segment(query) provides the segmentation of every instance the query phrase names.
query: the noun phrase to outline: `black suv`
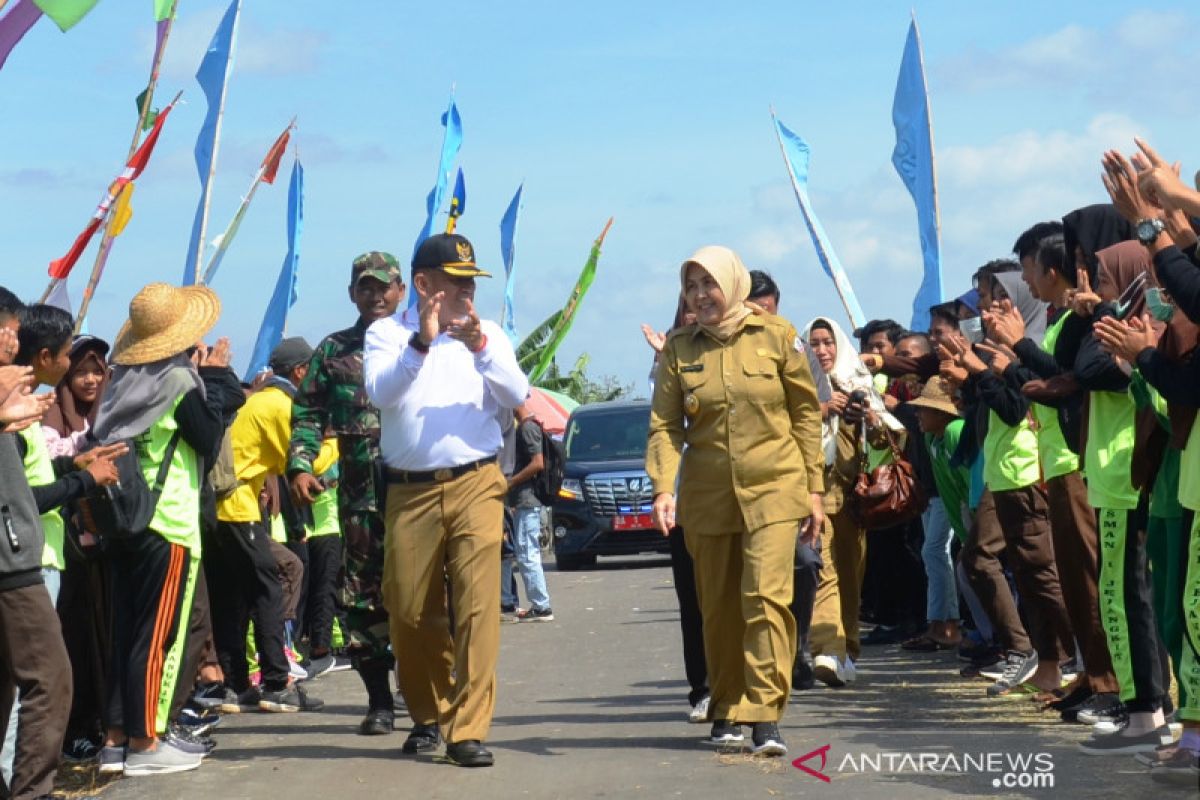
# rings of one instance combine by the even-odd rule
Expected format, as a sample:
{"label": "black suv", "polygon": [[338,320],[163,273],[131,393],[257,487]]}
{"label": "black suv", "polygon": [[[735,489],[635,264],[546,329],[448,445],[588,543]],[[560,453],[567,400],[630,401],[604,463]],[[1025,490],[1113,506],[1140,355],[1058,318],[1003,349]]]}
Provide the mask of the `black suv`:
{"label": "black suv", "polygon": [[644,553],[669,553],[668,539],[653,527],[651,519],[653,488],[644,467],[651,404],[646,401],[618,401],[585,405],[576,409],[569,419],[563,441],[566,458],[562,488],[553,506],[553,543],[558,570],[569,571],[594,564],[598,555],[634,555]]}

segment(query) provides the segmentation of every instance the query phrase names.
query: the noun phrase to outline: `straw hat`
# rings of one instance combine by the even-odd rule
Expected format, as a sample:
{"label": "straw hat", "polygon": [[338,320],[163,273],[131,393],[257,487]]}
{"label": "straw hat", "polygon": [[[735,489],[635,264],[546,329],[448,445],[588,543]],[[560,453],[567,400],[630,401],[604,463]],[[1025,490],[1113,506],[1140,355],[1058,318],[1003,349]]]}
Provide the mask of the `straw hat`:
{"label": "straw hat", "polygon": [[936,376],[929,379],[926,383],[919,398],[907,402],[909,406],[930,408],[957,417],[961,416],[947,388],[943,378]]}
{"label": "straw hat", "polygon": [[142,288],[130,303],[129,318],[119,332],[113,350],[112,362],[117,365],[132,366],[153,363],[182,353],[195,344],[213,327],[220,315],[221,305],[217,296],[211,289],[201,286],[177,287],[163,283],[153,283]]}

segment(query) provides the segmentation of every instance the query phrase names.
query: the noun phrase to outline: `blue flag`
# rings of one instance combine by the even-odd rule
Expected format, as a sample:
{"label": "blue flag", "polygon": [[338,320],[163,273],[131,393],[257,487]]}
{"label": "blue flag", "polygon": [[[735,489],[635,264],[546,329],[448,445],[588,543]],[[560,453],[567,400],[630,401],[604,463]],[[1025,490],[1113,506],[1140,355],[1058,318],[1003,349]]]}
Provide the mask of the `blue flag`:
{"label": "blue flag", "polygon": [[515,253],[515,242],[523,189],[524,184],[520,185],[502,218],[500,228],[502,258],[506,274],[506,281],[503,312],[501,322],[504,331],[515,344],[517,340],[513,304],[515,281],[514,261]]}
{"label": "blue flag", "polygon": [[940,303],[943,297],[941,270],[939,222],[930,112],[918,30],[914,19],[910,25],[897,83],[892,114],[896,135],[896,142],[891,161],[912,197],[916,206],[924,268],[922,282],[914,299],[911,330],[928,331],[930,307]]}
{"label": "blue flag", "polygon": [[251,382],[256,374],[268,365],[270,354],[282,339],[289,311],[298,298],[299,243],[303,224],[303,168],[297,158],[294,164],[290,180],[288,198],[288,249],[273,293],[263,319],[246,375],[246,381]]}
{"label": "blue flag", "polygon": [[452,203],[457,200],[457,207],[456,212],[457,216],[461,216],[465,214],[466,204],[466,194],[464,176],[461,166],[458,170],[454,189],[452,195]]}
{"label": "blue flag", "polygon": [[207,113],[196,142],[194,154],[202,189],[190,239],[182,285],[191,285],[196,282],[198,264],[202,257],[208,210],[208,201],[211,191],[210,183],[217,156],[219,128],[228,77],[232,69],[241,4],[241,0],[232,0],[213,36],[195,77],[207,99]]}
{"label": "blue flag", "polygon": [[824,270],[832,280],[853,326],[857,328],[865,324],[866,320],[845,272],[822,225],[812,210],[807,188],[810,148],[808,144],[773,115],[773,119],[785,162],[788,168],[795,194],[821,264]]}
{"label": "blue flag", "polygon": [[[452,95],[447,111],[441,116],[441,123],[445,131],[439,162],[438,172],[435,184],[427,197],[427,219],[414,245],[413,256],[424,240],[432,235],[437,215],[441,208],[452,165],[462,145],[462,122]],[[409,308],[416,304],[418,296],[415,290],[409,293]]]}

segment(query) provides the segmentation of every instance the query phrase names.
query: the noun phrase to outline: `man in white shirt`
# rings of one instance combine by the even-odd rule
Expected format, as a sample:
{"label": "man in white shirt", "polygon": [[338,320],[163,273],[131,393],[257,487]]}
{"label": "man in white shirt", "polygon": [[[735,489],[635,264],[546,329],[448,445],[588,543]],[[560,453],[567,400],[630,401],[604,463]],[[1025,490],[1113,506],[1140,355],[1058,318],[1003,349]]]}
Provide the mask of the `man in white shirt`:
{"label": "man in white shirt", "polygon": [[[364,373],[366,391],[381,413],[381,444],[388,480],[383,590],[401,689],[415,726],[403,748],[407,754],[436,750],[444,733],[447,760],[462,766],[491,766],[494,756],[482,745],[492,720],[499,641],[499,590],[503,505],[508,484],[495,460],[502,446],[499,412],[522,404],[530,388],[507,337],[496,323],[480,320],[473,307],[476,276],[491,276],[476,267],[472,245],[459,234],[439,234],[426,239],[414,254],[412,284],[420,299],[416,307],[375,322],[365,334]],[[454,624],[451,637],[443,575],[449,578]]]}

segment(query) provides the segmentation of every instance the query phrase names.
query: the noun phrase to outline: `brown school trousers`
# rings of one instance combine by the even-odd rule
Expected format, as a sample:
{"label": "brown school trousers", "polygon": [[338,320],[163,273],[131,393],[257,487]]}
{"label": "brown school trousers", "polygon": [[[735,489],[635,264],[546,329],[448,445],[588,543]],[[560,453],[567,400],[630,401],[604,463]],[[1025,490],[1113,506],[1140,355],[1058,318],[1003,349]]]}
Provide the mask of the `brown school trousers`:
{"label": "brown school trousers", "polygon": [[[500,619],[500,552],[503,524],[503,503],[508,483],[494,462],[445,482],[391,483],[387,497],[383,587],[400,687],[414,722],[421,724],[439,723],[447,743],[486,739],[494,710]],[[453,636],[447,606],[447,577],[453,606]]]}
{"label": "brown school trousers", "polygon": [[1087,489],[1081,472],[1076,471],[1049,479],[1046,483],[1053,544],[1063,598],[1073,631],[1083,655],[1086,679],[1092,691],[1098,693],[1117,693],[1119,688],[1114,672],[1106,635],[1100,621],[1098,584],[1099,566],[1099,540],[1094,509],[1088,504]]}

